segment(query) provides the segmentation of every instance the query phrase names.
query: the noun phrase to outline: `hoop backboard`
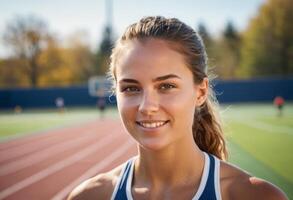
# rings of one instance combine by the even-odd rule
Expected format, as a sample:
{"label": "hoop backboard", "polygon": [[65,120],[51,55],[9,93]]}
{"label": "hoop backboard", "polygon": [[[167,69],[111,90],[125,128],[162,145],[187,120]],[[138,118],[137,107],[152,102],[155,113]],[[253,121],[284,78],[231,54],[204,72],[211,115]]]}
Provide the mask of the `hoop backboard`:
{"label": "hoop backboard", "polygon": [[97,97],[105,97],[110,95],[111,88],[111,84],[109,80],[104,76],[93,76],[95,77],[91,77],[88,82],[88,87],[90,96]]}

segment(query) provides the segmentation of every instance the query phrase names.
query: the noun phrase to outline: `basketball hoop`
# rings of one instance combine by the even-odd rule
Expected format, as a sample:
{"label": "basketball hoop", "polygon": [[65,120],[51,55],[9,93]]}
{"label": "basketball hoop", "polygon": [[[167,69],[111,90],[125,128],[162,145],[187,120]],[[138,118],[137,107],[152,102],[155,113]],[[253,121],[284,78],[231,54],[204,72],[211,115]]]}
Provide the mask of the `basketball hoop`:
{"label": "basketball hoop", "polygon": [[111,85],[110,81],[104,76],[93,76],[95,77],[91,77],[88,82],[89,95],[95,97],[105,97],[110,95],[110,91]]}

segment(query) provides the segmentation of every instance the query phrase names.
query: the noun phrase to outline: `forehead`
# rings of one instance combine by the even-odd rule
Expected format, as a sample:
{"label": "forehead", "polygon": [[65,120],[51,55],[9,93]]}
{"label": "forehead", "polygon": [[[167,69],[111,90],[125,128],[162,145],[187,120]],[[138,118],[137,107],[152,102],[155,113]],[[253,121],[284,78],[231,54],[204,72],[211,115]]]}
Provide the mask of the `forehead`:
{"label": "forehead", "polygon": [[186,64],[183,56],[177,51],[173,49],[169,43],[163,40],[157,39],[149,39],[143,42],[136,40],[132,40],[127,42],[123,47],[122,52],[120,56],[116,65],[116,76],[117,80],[124,78],[132,78],[140,76],[146,77],[151,76],[153,77],[168,74],[170,73],[179,75],[185,78],[192,77],[192,73]]}

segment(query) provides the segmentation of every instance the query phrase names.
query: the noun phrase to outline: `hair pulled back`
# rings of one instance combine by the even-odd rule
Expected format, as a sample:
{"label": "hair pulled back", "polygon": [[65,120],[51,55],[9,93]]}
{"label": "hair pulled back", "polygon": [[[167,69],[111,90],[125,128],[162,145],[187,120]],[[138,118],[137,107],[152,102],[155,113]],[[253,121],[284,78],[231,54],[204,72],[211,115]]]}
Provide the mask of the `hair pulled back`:
{"label": "hair pulled back", "polygon": [[[140,21],[129,26],[121,37],[117,41],[112,51],[109,74],[112,78],[115,85],[115,67],[120,54],[123,49],[123,45],[128,41],[136,39],[143,42],[148,39],[161,39],[171,44],[170,46],[172,47],[184,57],[186,64],[193,74],[194,83],[198,84],[202,82],[204,78],[208,77],[207,57],[204,45],[201,38],[192,28],[175,18],[165,18],[161,16],[153,16],[142,18]],[[193,125],[192,129],[195,142],[201,150],[212,154],[223,160],[227,159],[227,151],[222,129],[218,114],[218,104],[210,85],[207,100],[198,108],[195,111]]]}

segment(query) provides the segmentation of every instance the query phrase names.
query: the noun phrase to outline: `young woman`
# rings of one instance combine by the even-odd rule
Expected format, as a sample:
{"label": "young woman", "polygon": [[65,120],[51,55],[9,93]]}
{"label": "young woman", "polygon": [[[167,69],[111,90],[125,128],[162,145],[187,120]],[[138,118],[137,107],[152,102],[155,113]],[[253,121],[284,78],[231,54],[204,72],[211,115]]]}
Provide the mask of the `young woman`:
{"label": "young woman", "polygon": [[207,58],[204,46],[200,38],[194,30],[177,19],[168,19],[158,16],[156,17],[147,17],[128,27],[122,37],[118,40],[112,53],[110,71],[115,87],[119,112],[126,130],[136,140],[138,148],[138,156],[133,158],[109,172],[98,175],[86,181],[79,186],[70,194],[69,199],[134,200],[154,199],[159,200],[185,200],[198,199],[202,200],[231,199],[258,199],[286,199],[284,193],[270,183],[252,176],[224,161],[228,157],[221,127],[217,117],[215,108],[216,104],[209,86],[207,71]]}

